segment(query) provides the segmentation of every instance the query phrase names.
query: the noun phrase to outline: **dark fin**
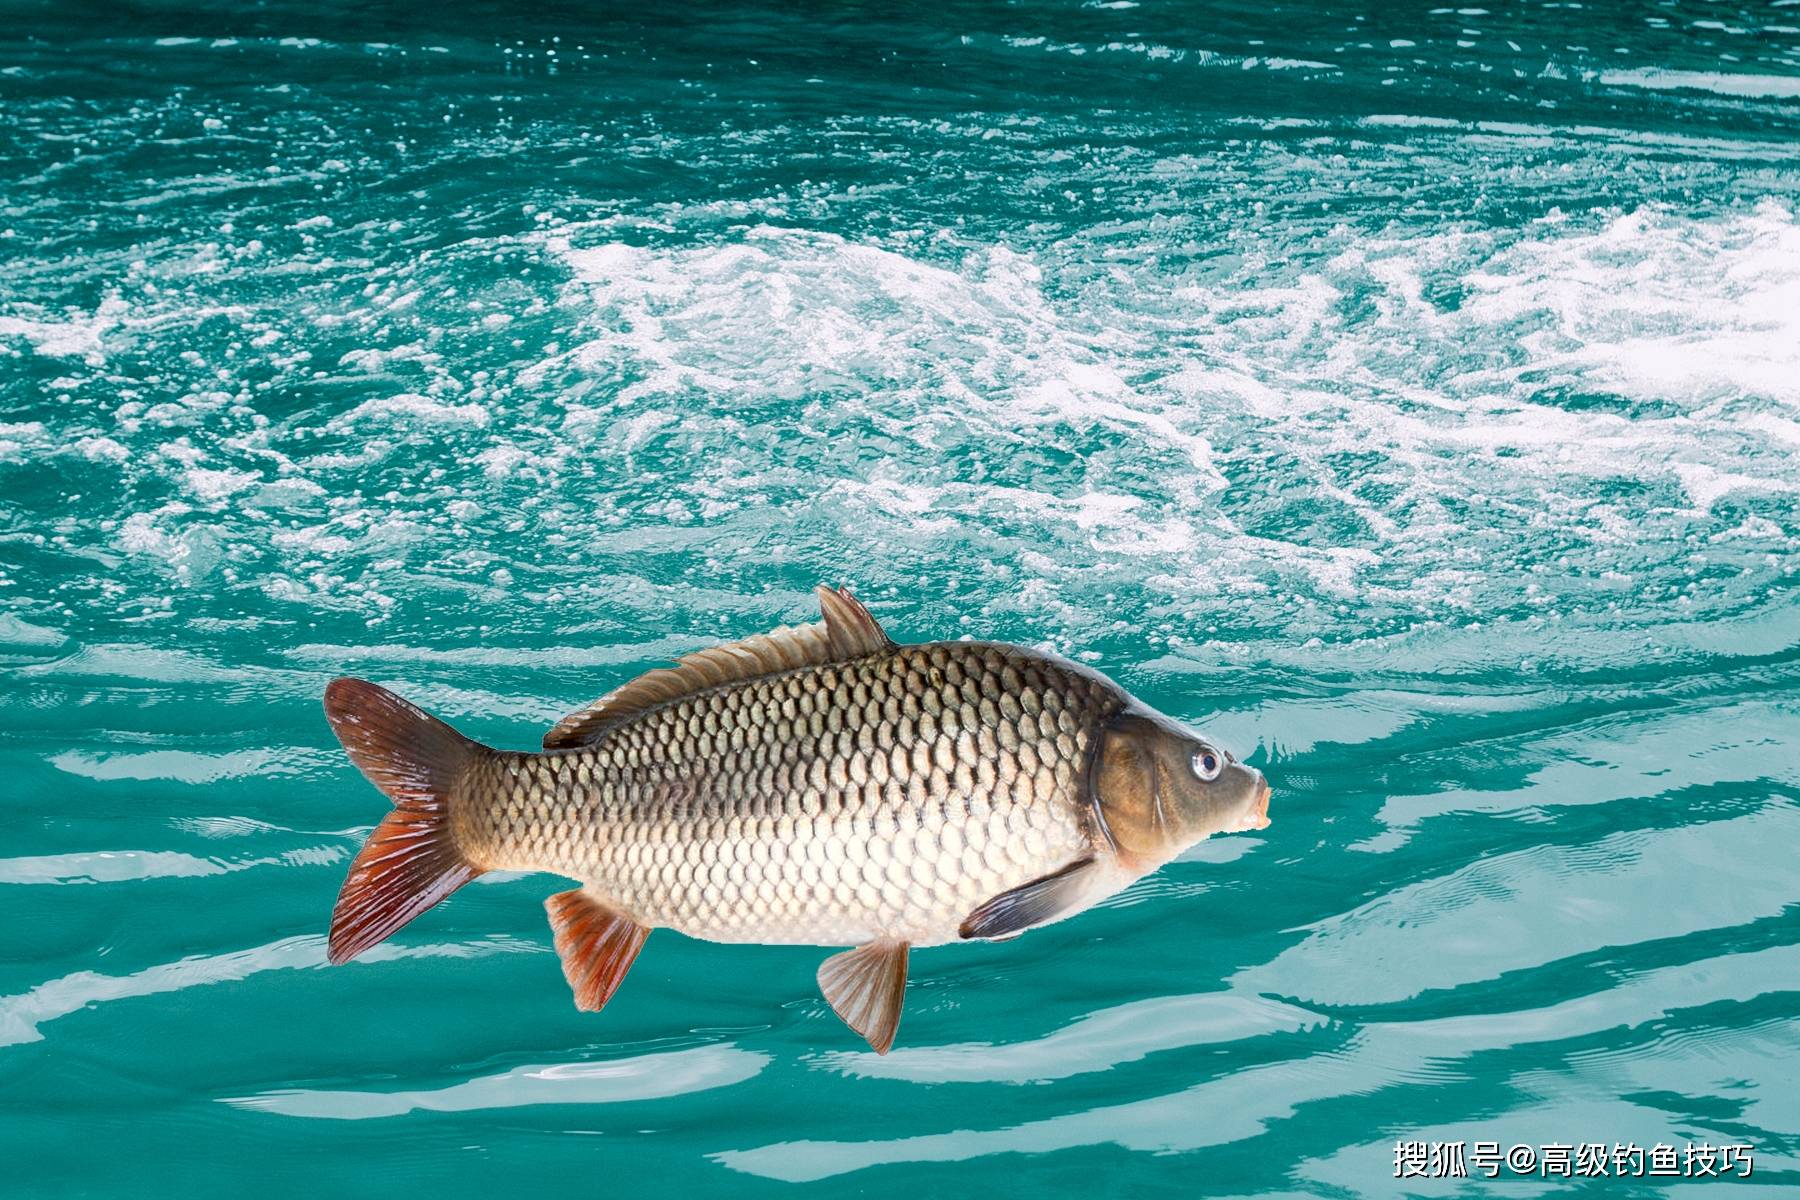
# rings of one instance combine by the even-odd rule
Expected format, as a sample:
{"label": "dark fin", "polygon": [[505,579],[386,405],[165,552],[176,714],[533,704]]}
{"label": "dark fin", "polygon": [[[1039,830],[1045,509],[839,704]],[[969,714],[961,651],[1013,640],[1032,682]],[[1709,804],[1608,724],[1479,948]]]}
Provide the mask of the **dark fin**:
{"label": "dark fin", "polygon": [[587,707],[566,716],[543,737],[544,750],[564,750],[590,744],[618,722],[679,698],[728,683],[889,651],[895,647],[869,612],[847,592],[822,586],[817,590],[825,620],[812,624],[781,628],[736,642],[704,649],[678,658],[676,666],[649,671]]}
{"label": "dark fin", "polygon": [[650,929],[614,911],[579,889],[553,895],[545,901],[556,946],[566,977],[574,993],[576,1006],[583,1011],[599,1011],[610,1000],[632,965]]}
{"label": "dark fin", "polygon": [[879,1054],[887,1054],[893,1043],[900,1020],[906,980],[909,948],[908,943],[881,940],[832,956],[820,965],[817,976],[820,989],[837,1014]]}
{"label": "dark fin", "polygon": [[464,857],[449,825],[449,804],[465,769],[487,750],[389,691],[363,680],[341,677],[330,684],[323,699],[327,718],[352,761],[396,805],[362,847],[336,900],[328,942],[328,961],[338,965],[376,945],[484,871]]}
{"label": "dark fin", "polygon": [[999,895],[983,904],[961,923],[959,934],[964,939],[999,939],[1009,937],[1067,914],[1081,903],[1091,882],[1090,872],[1095,865],[1095,859],[1088,857],[1076,861],[1054,873]]}

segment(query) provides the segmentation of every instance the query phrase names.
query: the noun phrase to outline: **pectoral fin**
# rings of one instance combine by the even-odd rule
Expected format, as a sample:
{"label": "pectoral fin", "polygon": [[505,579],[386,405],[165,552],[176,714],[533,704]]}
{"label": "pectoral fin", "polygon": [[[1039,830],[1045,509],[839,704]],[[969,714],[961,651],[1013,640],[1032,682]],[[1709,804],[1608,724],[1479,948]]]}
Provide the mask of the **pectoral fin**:
{"label": "pectoral fin", "polygon": [[996,896],[982,905],[962,922],[959,931],[963,939],[997,939],[1012,936],[1028,928],[1054,920],[1077,909],[1088,896],[1096,864],[1092,857],[1078,860],[1054,873]]}
{"label": "pectoral fin", "polygon": [[821,991],[843,1021],[864,1038],[878,1054],[886,1054],[892,1046],[900,1018],[906,980],[909,947],[906,942],[878,941],[827,958],[817,971]]}
{"label": "pectoral fin", "polygon": [[554,895],[546,901],[556,948],[579,1010],[599,1011],[611,998],[629,970],[650,929],[622,915],[580,889]]}

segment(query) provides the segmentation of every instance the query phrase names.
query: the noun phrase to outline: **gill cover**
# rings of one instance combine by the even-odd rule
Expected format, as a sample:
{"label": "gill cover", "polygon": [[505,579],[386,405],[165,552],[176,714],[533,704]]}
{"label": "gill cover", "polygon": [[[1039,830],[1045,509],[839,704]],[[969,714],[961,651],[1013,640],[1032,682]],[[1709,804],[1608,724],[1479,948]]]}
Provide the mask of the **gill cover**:
{"label": "gill cover", "polygon": [[1163,733],[1149,714],[1129,708],[1110,719],[1103,727],[1090,770],[1090,799],[1098,826],[1105,839],[1128,867],[1146,871],[1180,850],[1167,848],[1172,838],[1169,817],[1163,798],[1164,784],[1156,753],[1157,740]]}

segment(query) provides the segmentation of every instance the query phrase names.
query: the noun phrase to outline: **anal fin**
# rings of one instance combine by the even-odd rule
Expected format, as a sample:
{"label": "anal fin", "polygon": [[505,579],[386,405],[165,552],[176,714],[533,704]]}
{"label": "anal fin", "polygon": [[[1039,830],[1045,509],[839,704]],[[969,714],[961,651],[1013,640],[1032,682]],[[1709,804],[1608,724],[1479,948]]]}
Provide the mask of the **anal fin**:
{"label": "anal fin", "polygon": [[983,904],[961,923],[959,933],[963,939],[1001,939],[1070,914],[1088,897],[1096,860],[1087,856],[1051,874],[1001,894]]}
{"label": "anal fin", "polygon": [[617,912],[579,888],[551,896],[546,903],[557,952],[561,959],[564,973],[574,993],[576,1007],[585,1011],[599,1011],[610,1000],[632,965],[650,929]]}
{"label": "anal fin", "polygon": [[900,1020],[906,980],[909,947],[907,942],[880,940],[829,957],[818,969],[818,982],[822,993],[843,1021],[868,1042],[878,1054],[887,1054],[893,1043]]}

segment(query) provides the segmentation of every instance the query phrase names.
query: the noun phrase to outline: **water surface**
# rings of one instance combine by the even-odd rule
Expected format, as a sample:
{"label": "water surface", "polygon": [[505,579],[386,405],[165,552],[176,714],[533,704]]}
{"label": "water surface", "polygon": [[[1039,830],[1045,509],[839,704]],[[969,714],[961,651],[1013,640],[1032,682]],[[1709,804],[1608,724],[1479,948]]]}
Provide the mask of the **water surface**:
{"label": "water surface", "polygon": [[[1754,1144],[1753,1188],[1800,1189],[1800,604],[1800,6],[1774,4],[1212,5],[1110,3],[773,6],[422,5],[372,16],[353,4],[9,6],[0,37],[0,1151],[17,1194],[473,1195],[533,1186],[646,1195],[1044,1194],[1380,1197],[1456,1190],[1392,1177],[1395,1139]],[[863,1052],[813,990],[819,951],[706,945],[659,931],[603,1016],[572,1009],[539,904],[560,880],[489,876],[351,967],[324,969],[323,927],[349,859],[384,805],[337,751],[317,707],[326,680],[350,671],[394,687],[489,743],[526,747],[560,714],[691,647],[811,618],[815,582],[849,582],[900,638],[991,636],[1061,649],[1251,756],[1277,788],[1269,830],[1212,842],[1093,913],[1010,943],[918,952],[898,1050]],[[1664,1190],[1610,1179],[1577,1184],[1612,1197]]]}

